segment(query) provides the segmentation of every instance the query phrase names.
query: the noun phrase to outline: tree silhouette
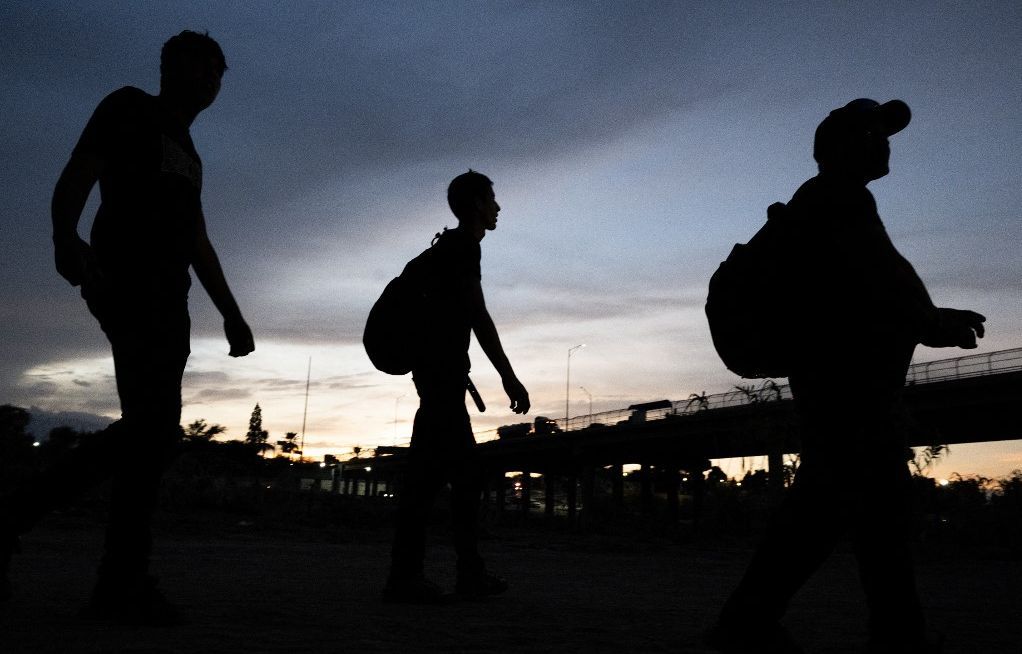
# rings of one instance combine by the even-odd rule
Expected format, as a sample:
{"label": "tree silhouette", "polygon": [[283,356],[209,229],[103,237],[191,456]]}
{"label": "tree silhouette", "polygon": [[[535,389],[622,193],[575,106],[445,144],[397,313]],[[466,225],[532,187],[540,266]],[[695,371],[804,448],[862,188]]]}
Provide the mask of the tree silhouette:
{"label": "tree silhouette", "polygon": [[691,393],[685,406],[685,411],[688,411],[692,406],[696,406],[695,411],[699,411],[709,409],[709,398],[708,398],[705,390],[700,394]]}
{"label": "tree silhouette", "polygon": [[5,404],[0,406],[0,445],[5,451],[9,448],[14,447],[31,446],[32,440],[27,434],[25,430],[31,419],[29,412],[23,408]]}
{"label": "tree silhouette", "polygon": [[766,379],[760,387],[756,387],[752,384],[739,384],[734,387],[746,400],[750,404],[755,404],[768,401],[776,401],[782,399],[782,393],[780,387],[771,379]]}
{"label": "tree silhouette", "polygon": [[712,466],[706,476],[706,481],[710,486],[727,482],[727,476],[719,466]]}
{"label": "tree silhouette", "polygon": [[226,429],[224,426],[217,424],[208,425],[204,419],[199,419],[187,425],[184,429],[184,436],[187,441],[195,442],[200,441],[210,441],[216,436],[225,433]]}
{"label": "tree silhouette", "polygon": [[267,442],[268,436],[268,432],[262,428],[262,415],[261,408],[257,402],[250,417],[249,428],[244,441],[260,453],[267,450],[273,450],[273,445]]}
{"label": "tree silhouette", "polygon": [[790,487],[794,482],[800,461],[800,453],[794,453],[792,454],[785,454],[784,457],[786,460],[783,466],[784,487]]}
{"label": "tree silhouette", "polygon": [[82,440],[86,434],[67,426],[59,426],[50,430],[47,440],[42,443],[39,449],[44,463],[51,464],[67,456]]}
{"label": "tree silhouette", "polygon": [[922,476],[928,471],[944,456],[950,453],[949,445],[931,445],[921,450],[918,454],[914,453],[912,457],[909,461],[910,465],[915,469],[915,474]]}
{"label": "tree silhouette", "polygon": [[280,450],[281,454],[290,457],[291,455],[296,453],[301,455],[297,441],[298,434],[295,432],[287,432],[283,440],[276,441],[276,444]]}
{"label": "tree silhouette", "polygon": [[35,466],[34,439],[25,431],[30,421],[31,417],[28,411],[22,408],[4,404],[0,406],[0,483],[6,484],[15,484],[17,479]]}

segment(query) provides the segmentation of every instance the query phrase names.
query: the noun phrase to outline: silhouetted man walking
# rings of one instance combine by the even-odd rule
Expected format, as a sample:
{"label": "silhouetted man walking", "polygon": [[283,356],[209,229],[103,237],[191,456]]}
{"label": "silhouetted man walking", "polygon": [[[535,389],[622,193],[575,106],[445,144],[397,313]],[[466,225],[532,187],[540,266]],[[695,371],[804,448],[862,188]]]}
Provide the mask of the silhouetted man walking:
{"label": "silhouetted man walking", "polygon": [[[169,624],[180,619],[175,609],[162,596],[148,572],[151,543],[150,522],[157,500],[159,481],[180,443],[181,379],[190,350],[187,302],[191,266],[222,316],[231,356],[245,356],[254,350],[253,337],[229,289],[215,251],[208,238],[201,204],[202,166],[188,130],[197,115],[214,103],[227,65],[218,43],[206,35],[185,31],[167,41],[162,48],[160,93],[156,97],[129,86],[107,95],[92,115],[57,183],[52,200],[53,236],[57,271],[80,291],[111,344],[122,418],[77,448],[73,459],[21,489],[0,515],[0,543],[5,586],[10,551],[16,544],[15,534],[29,529],[44,513],[105,478],[113,476],[109,524],[97,583],[85,616],[128,623]],[[88,244],[78,236],[77,228],[86,200],[98,180],[102,199]]]}
{"label": "silhouetted man walking", "polygon": [[920,278],[890,242],[867,184],[888,174],[889,138],[910,123],[910,108],[898,99],[882,104],[861,98],[832,112],[817,128],[813,152],[821,172],[801,186],[787,205],[786,224],[793,310],[790,322],[795,344],[789,380],[802,427],[803,450],[796,479],[739,586],[727,602],[709,640],[723,652],[801,652],[779,623],[792,596],[827,558],[842,535],[850,530],[869,610],[870,651],[899,653],[939,651],[925,635],[908,540],[910,527],[910,477],[907,465],[906,420],[900,398],[915,345],[972,348],[983,334],[983,317],[975,312],[934,307]]}
{"label": "silhouetted man walking", "polygon": [[528,393],[513,372],[486,307],[480,281],[480,242],[488,231],[496,229],[499,209],[490,179],[472,170],[455,178],[448,187],[448,204],[459,222],[457,229],[445,230],[431,248],[408,264],[405,273],[422,285],[428,307],[421,323],[423,346],[411,373],[421,403],[414,420],[408,467],[400,493],[398,523],[393,546],[391,569],[383,599],[394,602],[431,603],[441,600],[441,589],[423,576],[426,520],[437,494],[446,482],[451,484],[453,530],[457,560],[457,592],[470,597],[501,593],[508,587],[504,580],[487,572],[477,549],[477,522],[482,479],[474,454],[475,442],[465,404],[466,387],[470,365],[468,353],[471,332],[500,375],[514,412],[526,414],[530,407]]}

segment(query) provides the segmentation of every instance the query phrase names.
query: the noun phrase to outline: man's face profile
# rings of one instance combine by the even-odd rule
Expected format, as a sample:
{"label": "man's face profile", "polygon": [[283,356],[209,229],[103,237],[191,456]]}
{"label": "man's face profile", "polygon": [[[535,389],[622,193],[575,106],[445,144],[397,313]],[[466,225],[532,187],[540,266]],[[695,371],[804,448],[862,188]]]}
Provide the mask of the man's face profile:
{"label": "man's face profile", "polygon": [[857,140],[859,147],[857,153],[864,175],[870,180],[875,180],[885,176],[890,172],[889,166],[890,148],[888,138],[879,131],[867,130]]}
{"label": "man's face profile", "polygon": [[181,97],[187,101],[195,110],[201,111],[209,107],[215,100],[219,92],[224,71],[222,64],[214,57],[204,57],[197,55],[191,55],[183,58],[177,65],[171,78],[173,87]]}
{"label": "man's face profile", "polygon": [[495,194],[491,188],[488,193],[477,199],[476,203],[477,209],[477,214],[480,224],[488,231],[496,230],[497,218],[501,206],[495,201]]}

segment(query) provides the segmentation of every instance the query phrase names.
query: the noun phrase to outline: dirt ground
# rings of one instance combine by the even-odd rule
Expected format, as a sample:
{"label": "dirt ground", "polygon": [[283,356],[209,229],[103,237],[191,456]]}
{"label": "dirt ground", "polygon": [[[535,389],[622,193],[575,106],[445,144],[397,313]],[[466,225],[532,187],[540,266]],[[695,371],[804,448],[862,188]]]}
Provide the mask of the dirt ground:
{"label": "dirt ground", "polygon": [[[508,577],[512,588],[502,597],[435,607],[398,606],[381,603],[380,597],[387,566],[389,529],[266,529],[233,521],[160,528],[154,568],[167,595],[184,609],[188,624],[173,628],[114,627],[81,621],[75,615],[90,591],[103,532],[95,520],[57,516],[24,539],[24,553],[14,561],[15,600],[0,611],[0,653],[122,654],[374,652],[704,652],[699,640],[751,555],[748,546],[550,532],[537,527],[500,530],[482,544],[491,568]],[[1022,654],[1022,562],[957,557],[923,552],[919,567],[921,593],[932,624],[947,635],[947,652]],[[860,652],[865,618],[852,557],[845,549],[837,553],[794,601],[785,624],[810,653]],[[432,577],[452,586],[453,553],[438,528],[427,564]]]}

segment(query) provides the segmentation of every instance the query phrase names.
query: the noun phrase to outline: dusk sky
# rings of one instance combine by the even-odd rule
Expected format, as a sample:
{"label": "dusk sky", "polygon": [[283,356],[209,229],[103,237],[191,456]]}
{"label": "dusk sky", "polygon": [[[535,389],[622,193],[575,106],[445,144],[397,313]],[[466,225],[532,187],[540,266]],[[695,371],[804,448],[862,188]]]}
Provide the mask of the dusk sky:
{"label": "dusk sky", "polygon": [[[905,100],[913,110],[912,124],[892,139],[891,175],[869,185],[896,246],[913,262],[938,305],[974,309],[986,315],[988,334],[974,353],[1022,347],[1022,220],[1022,129],[1022,3],[480,2],[0,2],[0,6],[0,68],[4,110],[0,134],[6,164],[0,171],[0,308],[5,332],[0,349],[0,401],[51,413],[73,412],[113,419],[119,414],[108,344],[78,295],[53,269],[49,204],[54,184],[92,110],[106,94],[127,84],[157,93],[160,45],[183,28],[209,32],[223,47],[228,65],[220,97],[191,127],[204,167],[203,200],[210,233],[236,297],[256,336],[257,352],[243,359],[229,359],[218,314],[196,281],[191,296],[193,351],[185,377],[183,422],[200,418],[227,426],[227,437],[243,438],[252,407],[259,402],[272,441],[301,428],[308,360],[313,359],[305,452],[314,456],[407,441],[417,399],[410,379],[375,372],[360,344],[365,317],[384,285],[444,227],[456,225],[443,195],[449,179],[471,167],[491,176],[501,210],[499,227],[482,241],[483,289],[511,362],[532,396],[533,415],[564,417],[567,348],[585,343],[571,358],[571,414],[588,413],[590,391],[594,411],[728,390],[741,381],[722,366],[712,347],[703,311],[707,280],[735,242],[749,239],[773,201],[784,201],[817,170],[811,156],[813,130],[829,111],[857,97]],[[956,447],[936,471],[1000,476],[1022,466],[1022,440]],[[473,343],[473,377],[490,410],[471,414],[477,431],[522,420],[509,411],[497,374]],[[918,348],[917,362],[969,353]],[[78,231],[87,236],[98,198],[97,188]],[[835,385],[849,363],[834,344]]]}

